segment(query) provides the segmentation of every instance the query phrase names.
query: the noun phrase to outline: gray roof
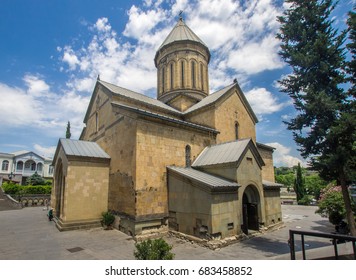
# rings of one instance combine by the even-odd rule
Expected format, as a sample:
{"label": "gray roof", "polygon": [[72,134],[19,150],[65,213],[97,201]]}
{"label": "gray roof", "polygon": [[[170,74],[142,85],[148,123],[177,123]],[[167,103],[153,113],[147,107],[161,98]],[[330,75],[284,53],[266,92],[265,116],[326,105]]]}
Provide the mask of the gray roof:
{"label": "gray roof", "polygon": [[63,138],[59,140],[59,141],[62,146],[64,151],[67,156],[73,156],[86,157],[95,158],[110,159],[110,156],[104,151],[102,149],[97,143],[93,142],[79,140],[65,139]]}
{"label": "gray roof", "polygon": [[262,158],[257,149],[250,137],[246,139],[241,139],[231,142],[224,143],[210,146],[205,148],[192,164],[192,167],[197,167],[217,165],[233,163],[239,164],[243,157],[242,157],[249,148],[255,158],[257,163],[261,166],[265,165]]}
{"label": "gray roof", "polygon": [[148,111],[138,108],[122,104],[116,102],[112,102],[111,104],[118,107],[129,110],[136,113],[165,121],[182,125],[190,127],[201,130],[208,131],[215,134],[217,134],[220,132],[213,128],[182,120],[166,116]]}
{"label": "gray roof", "polygon": [[188,168],[172,166],[168,166],[167,169],[188,178],[199,182],[206,185],[210,188],[214,190],[237,190],[238,186],[240,185],[235,182],[229,181],[213,175],[200,171],[196,170],[192,168]]}
{"label": "gray roof", "polygon": [[109,89],[112,93],[126,97],[153,106],[163,109],[172,113],[181,114],[181,112],[175,109],[156,99],[148,97],[148,96],[114,85],[110,83],[99,80],[98,79],[98,83]]}
{"label": "gray roof", "polygon": [[285,186],[282,184],[278,183],[265,180],[262,180],[262,183],[265,188],[267,187],[268,188],[279,188]]}
{"label": "gray roof", "polygon": [[159,50],[163,47],[177,41],[190,41],[197,42],[201,44],[207,48],[206,44],[186,25],[182,18],[181,17],[175,26],[164,41],[159,48]]}
{"label": "gray roof", "polygon": [[199,102],[195,104],[184,112],[184,114],[186,114],[190,113],[199,109],[210,105],[217,101],[220,98],[228,91],[232,88],[233,88],[235,84],[232,84],[218,91],[211,94],[204,98]]}
{"label": "gray roof", "polygon": [[252,139],[243,139],[237,141],[220,144],[212,146],[206,147],[203,151],[197,158],[192,165],[193,167],[213,165],[220,164],[228,163],[237,162],[246,149],[251,140]]}

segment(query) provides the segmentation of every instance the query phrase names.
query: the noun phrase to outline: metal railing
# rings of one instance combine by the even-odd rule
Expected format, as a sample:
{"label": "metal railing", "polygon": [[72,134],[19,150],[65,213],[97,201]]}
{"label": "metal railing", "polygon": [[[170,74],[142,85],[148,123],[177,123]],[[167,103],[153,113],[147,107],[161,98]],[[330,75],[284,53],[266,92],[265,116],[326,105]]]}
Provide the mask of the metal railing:
{"label": "metal railing", "polygon": [[290,248],[291,260],[296,260],[295,240],[294,235],[301,235],[302,251],[303,260],[306,260],[305,240],[304,236],[310,236],[324,238],[331,239],[332,244],[334,247],[334,253],[335,259],[339,259],[338,247],[337,246],[340,241],[344,242],[349,241],[350,241],[350,245],[352,246],[353,250],[354,259],[356,260],[356,237],[347,235],[327,233],[314,232],[308,231],[304,231],[290,230],[289,233],[289,244]]}

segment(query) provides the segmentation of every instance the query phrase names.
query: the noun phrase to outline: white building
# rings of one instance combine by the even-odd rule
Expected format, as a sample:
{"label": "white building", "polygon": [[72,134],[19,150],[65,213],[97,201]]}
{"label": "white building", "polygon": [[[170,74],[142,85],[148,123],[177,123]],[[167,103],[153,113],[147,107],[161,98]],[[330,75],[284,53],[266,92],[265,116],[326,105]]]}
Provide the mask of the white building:
{"label": "white building", "polygon": [[52,159],[46,158],[35,153],[31,151],[22,150],[24,151],[20,151],[12,153],[4,153],[0,152],[0,183],[4,180],[10,180],[24,184],[27,178],[34,174],[36,172],[41,176],[45,178],[53,178],[53,172]]}

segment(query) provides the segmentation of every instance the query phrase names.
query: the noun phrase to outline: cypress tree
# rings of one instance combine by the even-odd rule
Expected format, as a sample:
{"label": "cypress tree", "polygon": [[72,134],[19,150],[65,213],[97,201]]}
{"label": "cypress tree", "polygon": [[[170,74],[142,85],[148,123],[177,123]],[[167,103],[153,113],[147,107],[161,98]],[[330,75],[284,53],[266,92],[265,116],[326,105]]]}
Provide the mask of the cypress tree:
{"label": "cypress tree", "polygon": [[70,139],[71,137],[70,127],[70,123],[68,120],[66,131],[66,139]]}
{"label": "cypress tree", "polygon": [[304,183],[302,173],[302,169],[300,165],[300,163],[298,163],[298,167],[297,168],[295,181],[294,188],[295,192],[297,196],[297,200],[298,202],[304,197],[305,193]]}
{"label": "cypress tree", "polygon": [[344,44],[347,31],[339,32],[333,28],[333,22],[330,15],[335,7],[333,0],[285,0],[290,6],[278,20],[281,24],[280,31],[277,35],[281,42],[280,56],[291,66],[292,73],[284,78],[279,82],[282,87],[281,91],[286,93],[292,98],[297,115],[286,123],[289,130],[293,131],[293,138],[300,148],[301,155],[305,158],[309,157],[312,168],[319,171],[321,177],[327,180],[336,179],[341,186],[343,194],[349,227],[352,235],[356,236],[355,222],[351,206],[350,196],[348,190],[348,184],[352,179],[352,170],[354,170],[355,154],[355,118],[353,102],[355,96],[352,94],[352,90],[346,90],[343,86],[346,80],[344,68],[346,60]]}

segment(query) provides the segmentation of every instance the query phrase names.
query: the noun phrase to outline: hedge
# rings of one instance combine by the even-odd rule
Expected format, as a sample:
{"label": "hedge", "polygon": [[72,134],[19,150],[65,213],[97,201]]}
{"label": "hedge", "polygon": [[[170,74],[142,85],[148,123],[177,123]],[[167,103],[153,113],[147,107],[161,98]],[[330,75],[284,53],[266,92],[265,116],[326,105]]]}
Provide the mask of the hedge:
{"label": "hedge", "polygon": [[3,183],[2,187],[5,193],[11,195],[22,194],[51,194],[51,192],[52,186],[48,185],[38,185],[34,186],[30,185],[24,186],[19,185],[12,182],[7,182]]}

